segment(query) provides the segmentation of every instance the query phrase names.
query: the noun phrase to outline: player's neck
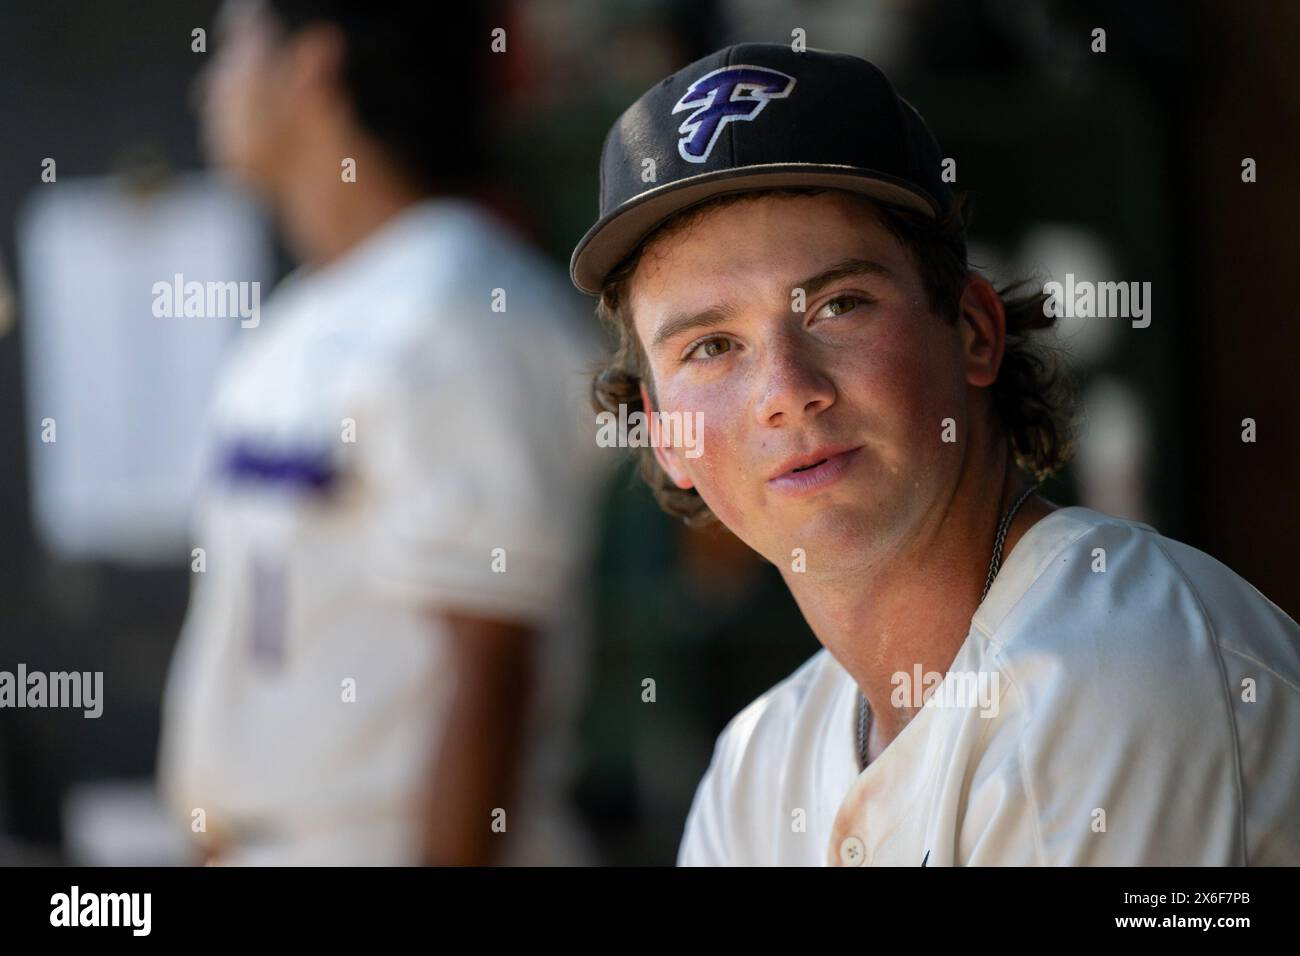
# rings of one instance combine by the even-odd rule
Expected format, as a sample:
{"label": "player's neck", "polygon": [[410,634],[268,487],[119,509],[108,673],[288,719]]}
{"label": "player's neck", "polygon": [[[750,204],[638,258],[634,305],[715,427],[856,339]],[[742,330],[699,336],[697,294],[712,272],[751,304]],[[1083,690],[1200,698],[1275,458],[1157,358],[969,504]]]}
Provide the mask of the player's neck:
{"label": "player's neck", "polygon": [[[316,157],[338,155],[336,160],[298,163],[291,172],[281,177],[275,200],[277,216],[293,255],[313,270],[341,259],[400,213],[427,196],[386,154],[366,142],[354,142],[334,148],[314,148],[307,153]],[[351,160],[356,166],[344,169],[343,160]]]}
{"label": "player's neck", "polygon": [[[909,688],[919,667],[921,674],[946,673],[967,635],[985,583],[998,524],[1028,483],[1003,451],[964,472],[950,500],[926,518],[894,555],[868,569],[842,576],[788,575],[787,580],[814,633],[865,693],[873,712],[872,754],[887,745],[919,710],[911,694],[902,707],[894,706],[895,674],[906,674]],[[1003,550],[1004,562],[1026,530],[1056,507],[1035,495],[1028,496],[1009,528]]]}

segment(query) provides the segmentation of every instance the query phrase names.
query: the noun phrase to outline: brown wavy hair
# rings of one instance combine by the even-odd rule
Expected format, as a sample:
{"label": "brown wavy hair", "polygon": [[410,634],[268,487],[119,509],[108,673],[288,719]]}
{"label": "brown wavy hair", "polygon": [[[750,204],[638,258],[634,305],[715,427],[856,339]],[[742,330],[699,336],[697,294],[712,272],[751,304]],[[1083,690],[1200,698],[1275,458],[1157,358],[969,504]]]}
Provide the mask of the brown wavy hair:
{"label": "brown wavy hair", "polygon": [[[991,388],[992,401],[1016,465],[1039,482],[1048,479],[1072,457],[1075,444],[1076,385],[1059,351],[1031,338],[1031,333],[1049,329],[1057,320],[1043,313],[1047,296],[1030,280],[1019,280],[997,289],[1006,314],[1006,345],[998,376]],[[628,300],[628,284],[649,244],[693,223],[713,208],[761,195],[810,195],[826,191],[815,187],[727,193],[681,211],[651,232],[605,279],[597,308],[598,316],[616,337],[612,356],[594,375],[591,392],[593,409],[617,414],[621,404],[629,413],[644,410],[639,387],[644,380],[651,400],[657,404],[650,367],[634,326]],[[966,195],[959,195],[950,215],[936,221],[912,211],[865,200],[880,223],[914,256],[930,305],[945,321],[955,324],[959,317],[959,302],[970,270],[964,241],[969,205]],[[652,447],[637,448],[640,471],[663,510],[693,526],[717,520],[696,490],[678,488],[657,463]]]}

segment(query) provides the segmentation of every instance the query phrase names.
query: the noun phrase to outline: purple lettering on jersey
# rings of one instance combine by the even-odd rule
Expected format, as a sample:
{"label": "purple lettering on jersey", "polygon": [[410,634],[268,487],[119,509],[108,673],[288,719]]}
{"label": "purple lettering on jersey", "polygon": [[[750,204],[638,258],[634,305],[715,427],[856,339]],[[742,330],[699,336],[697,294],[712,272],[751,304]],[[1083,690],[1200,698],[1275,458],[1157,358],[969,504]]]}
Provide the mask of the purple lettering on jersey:
{"label": "purple lettering on jersey", "polygon": [[259,448],[247,442],[236,442],[227,448],[221,462],[221,473],[233,483],[272,485],[322,492],[329,490],[337,478],[337,470],[329,452],[324,450],[312,451],[278,450]]}

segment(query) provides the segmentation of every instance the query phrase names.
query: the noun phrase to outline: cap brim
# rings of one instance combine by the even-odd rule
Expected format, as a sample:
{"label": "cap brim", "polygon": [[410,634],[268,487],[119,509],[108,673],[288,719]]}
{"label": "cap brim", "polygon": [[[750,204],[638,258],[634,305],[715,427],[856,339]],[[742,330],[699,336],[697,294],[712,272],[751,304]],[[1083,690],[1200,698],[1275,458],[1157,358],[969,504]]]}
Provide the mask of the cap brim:
{"label": "cap brim", "polygon": [[598,294],[607,274],[635,249],[642,239],[675,213],[724,193],[795,187],[834,188],[856,193],[887,203],[912,209],[935,218],[939,204],[920,189],[888,175],[857,167],[816,164],[772,164],[720,170],[674,181],[636,196],[600,219],[582,238],[571,257],[570,272],[574,284],[585,293]]}

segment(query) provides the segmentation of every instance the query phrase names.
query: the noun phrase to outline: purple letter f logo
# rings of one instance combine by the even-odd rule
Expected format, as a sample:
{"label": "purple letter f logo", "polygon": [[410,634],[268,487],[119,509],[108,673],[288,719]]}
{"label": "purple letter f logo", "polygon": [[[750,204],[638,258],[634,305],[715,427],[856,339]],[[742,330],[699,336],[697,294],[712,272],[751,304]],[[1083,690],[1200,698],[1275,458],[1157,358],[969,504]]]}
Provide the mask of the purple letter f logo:
{"label": "purple letter f logo", "polygon": [[700,163],[706,161],[724,126],[733,120],[754,120],[771,99],[787,97],[795,84],[794,78],[775,70],[760,66],[736,65],[715,70],[694,81],[672,110],[674,114],[689,109],[694,110],[680,126],[679,153],[687,162]]}

